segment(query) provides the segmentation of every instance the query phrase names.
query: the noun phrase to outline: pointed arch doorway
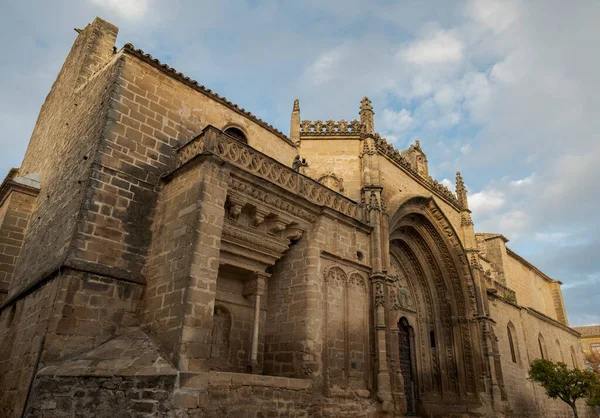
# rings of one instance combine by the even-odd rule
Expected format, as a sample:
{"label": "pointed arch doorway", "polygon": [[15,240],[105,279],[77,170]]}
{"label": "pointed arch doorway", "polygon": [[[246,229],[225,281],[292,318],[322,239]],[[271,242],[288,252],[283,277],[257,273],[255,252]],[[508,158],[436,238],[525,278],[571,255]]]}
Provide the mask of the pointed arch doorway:
{"label": "pointed arch doorway", "polygon": [[391,303],[390,307],[391,323],[397,324],[398,344],[395,372],[402,376],[403,383],[402,391],[406,402],[407,414],[427,415],[444,405],[444,410],[450,412],[459,411],[465,400],[479,405],[478,392],[478,377],[482,372],[479,327],[472,319],[476,310],[474,287],[465,252],[456,233],[434,202],[427,198],[414,198],[404,202],[391,218],[389,224],[389,267],[388,274]]}
{"label": "pointed arch doorway", "polygon": [[413,361],[414,347],[414,332],[406,317],[402,317],[398,323],[398,339],[400,366],[400,372],[402,375],[404,382],[404,391],[407,407],[407,415],[411,416],[416,413],[416,384],[415,380],[416,376],[415,369],[415,365]]}

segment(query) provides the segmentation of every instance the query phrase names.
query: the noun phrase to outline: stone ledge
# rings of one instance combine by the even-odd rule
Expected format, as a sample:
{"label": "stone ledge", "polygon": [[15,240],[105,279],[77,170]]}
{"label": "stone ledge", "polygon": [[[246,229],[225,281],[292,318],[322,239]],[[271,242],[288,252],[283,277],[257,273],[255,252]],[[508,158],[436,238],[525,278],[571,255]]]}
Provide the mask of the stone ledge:
{"label": "stone ledge", "polygon": [[188,373],[184,372],[180,373],[180,388],[185,389],[190,389],[205,390],[210,387],[221,388],[232,388],[244,386],[253,386],[268,387],[292,390],[303,390],[308,391],[312,390],[312,380],[308,379],[301,379],[273,376],[211,371],[211,372]]}

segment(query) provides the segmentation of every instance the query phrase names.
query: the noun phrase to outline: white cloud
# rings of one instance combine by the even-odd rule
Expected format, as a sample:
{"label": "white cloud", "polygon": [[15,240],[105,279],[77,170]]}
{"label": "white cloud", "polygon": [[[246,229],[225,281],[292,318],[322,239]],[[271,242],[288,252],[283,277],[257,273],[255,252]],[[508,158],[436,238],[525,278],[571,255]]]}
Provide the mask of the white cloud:
{"label": "white cloud", "polygon": [[456,187],[454,182],[447,178],[444,178],[440,183],[447,187],[450,191],[455,192],[455,187]]}
{"label": "white cloud", "polygon": [[385,108],[382,113],[383,130],[386,131],[395,132],[404,131],[412,126],[415,122],[409,110],[404,109],[397,111]]}
{"label": "white cloud", "polygon": [[133,20],[137,20],[143,18],[148,9],[148,0],[91,0],[91,2],[113,12],[126,19]]}
{"label": "white cloud", "polygon": [[519,188],[520,187],[530,185],[534,182],[535,174],[536,173],[531,174],[531,175],[518,180],[512,181],[510,181],[509,185],[513,187]]}
{"label": "white cloud", "polygon": [[469,196],[469,206],[474,214],[481,215],[490,212],[496,211],[502,207],[505,203],[504,194],[500,191],[492,189],[486,189],[480,192],[474,193]]}
{"label": "white cloud", "polygon": [[415,64],[421,66],[436,64],[442,64],[455,63],[461,61],[463,57],[463,45],[461,41],[454,36],[451,32],[439,30],[431,34],[424,39],[409,44],[403,49],[399,51],[399,56],[408,63]]}
{"label": "white cloud", "polygon": [[519,6],[516,1],[508,0],[471,0],[467,6],[467,13],[477,22],[483,26],[495,32],[501,32],[505,30],[515,22],[519,13]]}
{"label": "white cloud", "polygon": [[332,49],[320,55],[311,65],[307,70],[308,76],[311,80],[313,84],[318,85],[328,82],[337,74],[337,68],[345,53],[345,49],[344,46]]}
{"label": "white cloud", "polygon": [[544,232],[536,232],[534,235],[535,239],[539,241],[546,241],[553,242],[558,240],[562,240],[569,236],[571,234],[564,232],[550,232],[546,233]]}
{"label": "white cloud", "polygon": [[478,231],[489,232],[494,232],[501,233],[511,240],[513,243],[529,233],[531,224],[531,215],[522,210],[517,209],[504,212],[498,213],[478,224],[476,223],[476,228]]}

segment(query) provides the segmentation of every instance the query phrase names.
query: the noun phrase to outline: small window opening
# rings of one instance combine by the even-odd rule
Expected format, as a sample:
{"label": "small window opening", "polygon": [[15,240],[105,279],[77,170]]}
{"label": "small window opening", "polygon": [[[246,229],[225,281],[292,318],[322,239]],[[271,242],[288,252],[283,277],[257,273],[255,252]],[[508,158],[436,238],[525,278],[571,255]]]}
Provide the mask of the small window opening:
{"label": "small window opening", "polygon": [[434,331],[430,331],[430,338],[431,348],[435,348],[436,347],[435,336]]}
{"label": "small window opening", "polygon": [[512,334],[510,328],[511,327],[507,327],[507,331],[509,344],[512,362],[517,363],[516,353],[515,350]]}
{"label": "small window opening", "polygon": [[237,140],[244,143],[248,143],[247,139],[245,135],[240,129],[233,127],[232,127],[225,130],[225,133],[233,137]]}

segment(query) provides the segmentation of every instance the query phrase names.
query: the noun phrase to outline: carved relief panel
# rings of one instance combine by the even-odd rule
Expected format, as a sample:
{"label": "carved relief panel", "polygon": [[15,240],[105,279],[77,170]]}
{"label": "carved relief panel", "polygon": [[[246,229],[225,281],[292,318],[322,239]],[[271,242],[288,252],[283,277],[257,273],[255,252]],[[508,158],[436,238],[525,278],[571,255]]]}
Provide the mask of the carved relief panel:
{"label": "carved relief panel", "polygon": [[369,304],[367,282],[363,274],[353,269],[336,264],[329,264],[323,269],[324,327],[323,331],[325,348],[324,370],[325,386],[330,390],[359,389],[367,389],[366,376],[370,363],[368,351],[368,334]]}

